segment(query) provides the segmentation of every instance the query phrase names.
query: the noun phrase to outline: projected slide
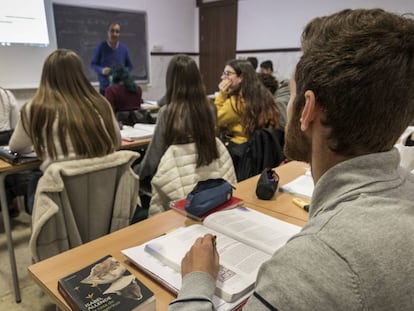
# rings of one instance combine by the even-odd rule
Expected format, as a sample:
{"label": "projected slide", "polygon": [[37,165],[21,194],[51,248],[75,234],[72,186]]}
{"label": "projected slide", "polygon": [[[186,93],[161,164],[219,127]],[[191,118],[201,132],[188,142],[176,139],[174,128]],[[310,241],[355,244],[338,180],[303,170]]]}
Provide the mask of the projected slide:
{"label": "projected slide", "polygon": [[47,26],[44,3],[44,0],[32,0],[28,1],[24,0],[14,0],[12,1],[7,1],[7,5],[3,5],[0,14],[0,45],[7,46],[15,43],[33,45],[40,45],[45,46],[49,44],[49,40]]}

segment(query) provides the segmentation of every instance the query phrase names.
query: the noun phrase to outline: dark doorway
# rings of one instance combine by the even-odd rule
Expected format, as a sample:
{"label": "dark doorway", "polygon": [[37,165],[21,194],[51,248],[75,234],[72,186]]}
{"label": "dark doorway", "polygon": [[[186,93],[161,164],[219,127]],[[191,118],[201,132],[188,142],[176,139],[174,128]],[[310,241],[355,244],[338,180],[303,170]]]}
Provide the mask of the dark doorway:
{"label": "dark doorway", "polygon": [[205,3],[201,0],[196,2],[199,7],[199,35],[200,41],[199,45],[200,53],[200,69],[206,88],[207,94],[211,94],[218,90],[218,85],[220,77],[226,62],[231,59],[235,58],[236,50],[237,24],[237,0],[224,0]]}

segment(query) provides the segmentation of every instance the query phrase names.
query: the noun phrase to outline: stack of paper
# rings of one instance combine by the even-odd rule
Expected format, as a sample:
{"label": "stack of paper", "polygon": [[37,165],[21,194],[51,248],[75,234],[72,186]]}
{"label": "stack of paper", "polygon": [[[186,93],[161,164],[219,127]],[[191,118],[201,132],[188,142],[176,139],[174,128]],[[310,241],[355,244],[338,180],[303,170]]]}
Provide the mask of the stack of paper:
{"label": "stack of paper", "polygon": [[134,127],[128,126],[123,126],[123,128],[121,131],[121,135],[122,139],[127,140],[138,140],[147,138],[151,138],[153,136],[155,128],[155,124],[146,124],[138,123],[133,126]]}
{"label": "stack of paper", "polygon": [[310,171],[308,171],[303,175],[302,175],[290,182],[280,187],[280,191],[283,192],[287,192],[292,194],[296,196],[300,196],[309,199],[312,197],[313,192],[314,188],[314,184],[313,179],[310,173]]}
{"label": "stack of paper", "polygon": [[145,101],[145,102],[141,104],[141,109],[150,109],[150,110],[154,108],[158,108],[158,102],[156,101],[150,101],[149,100]]}

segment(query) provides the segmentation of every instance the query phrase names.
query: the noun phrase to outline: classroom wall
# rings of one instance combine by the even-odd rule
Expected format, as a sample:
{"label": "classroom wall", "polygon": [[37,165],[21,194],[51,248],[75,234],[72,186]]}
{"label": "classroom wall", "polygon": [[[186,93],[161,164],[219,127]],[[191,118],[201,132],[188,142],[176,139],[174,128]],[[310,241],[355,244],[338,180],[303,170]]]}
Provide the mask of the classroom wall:
{"label": "classroom wall", "polygon": [[[62,4],[93,7],[146,11],[148,20],[147,30],[148,34],[148,46],[150,51],[165,52],[183,52],[194,53],[198,51],[198,11],[195,4],[195,0],[105,0],[56,0],[53,2]],[[0,85],[12,89],[19,102],[24,102],[32,97],[40,79],[41,70],[44,60],[50,52],[57,48],[54,30],[51,8],[51,0],[45,0],[49,22],[50,45],[46,48],[21,46],[0,47],[0,57],[2,70],[0,72]],[[162,56],[151,56],[149,60],[150,64],[150,84],[142,86],[144,98],[151,99],[158,99],[164,92],[165,71],[170,57]],[[102,33],[102,39],[106,39],[106,33]]]}
{"label": "classroom wall", "polygon": [[[274,49],[295,48],[300,47],[300,35],[305,24],[313,17],[328,14],[348,7],[353,8],[362,7],[367,8],[380,7],[398,13],[414,12],[414,0],[350,0],[346,1],[338,0],[314,0],[310,1],[296,0],[285,1],[279,0],[239,0],[238,7],[237,58],[243,58],[250,56],[256,56],[260,62],[269,59],[273,61],[277,77],[281,80],[289,77],[300,56],[300,52],[275,52]],[[176,52],[199,53],[198,12],[195,0],[56,0],[54,2],[71,5],[78,5],[147,11],[148,17],[148,36],[150,52],[161,52],[165,55],[150,57],[150,84],[142,86],[144,98],[154,100],[160,98],[165,90],[165,74],[168,63],[172,56],[167,54]],[[30,54],[27,50],[11,47],[0,47],[0,59],[1,63],[0,78],[0,85],[14,89],[19,101],[25,101],[33,95],[34,89],[38,84],[42,64],[44,59],[57,45],[52,31],[50,48],[41,51],[40,48],[31,47]],[[32,76],[36,77],[33,82],[26,78]],[[273,50],[268,53],[262,50]],[[194,56],[197,62],[199,57]]]}
{"label": "classroom wall", "polygon": [[350,0],[346,1],[340,0],[314,0],[310,1],[298,0],[283,1],[281,0],[238,0],[238,13],[237,58],[243,58],[250,56],[256,56],[260,62],[269,59],[273,61],[275,73],[279,80],[289,78],[294,67],[300,56],[300,52],[276,52],[244,53],[241,51],[292,48],[296,48],[300,47],[300,35],[306,23],[314,17],[329,14],[347,8],[373,8],[378,7],[393,12],[401,14],[409,12],[414,12],[414,1],[410,0]]}

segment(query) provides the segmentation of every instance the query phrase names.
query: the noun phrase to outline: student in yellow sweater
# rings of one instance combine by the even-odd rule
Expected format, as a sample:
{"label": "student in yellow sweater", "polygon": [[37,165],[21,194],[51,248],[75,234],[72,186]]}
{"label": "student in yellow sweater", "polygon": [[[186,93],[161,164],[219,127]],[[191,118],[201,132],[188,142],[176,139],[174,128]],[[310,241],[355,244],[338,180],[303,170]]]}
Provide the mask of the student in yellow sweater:
{"label": "student in yellow sweater", "polygon": [[236,166],[238,159],[243,153],[250,136],[256,129],[267,128],[280,128],[280,114],[272,96],[259,80],[255,71],[251,64],[245,60],[230,60],[226,65],[222,74],[219,86],[219,93],[215,100],[215,104],[217,111],[217,125],[222,133]]}

